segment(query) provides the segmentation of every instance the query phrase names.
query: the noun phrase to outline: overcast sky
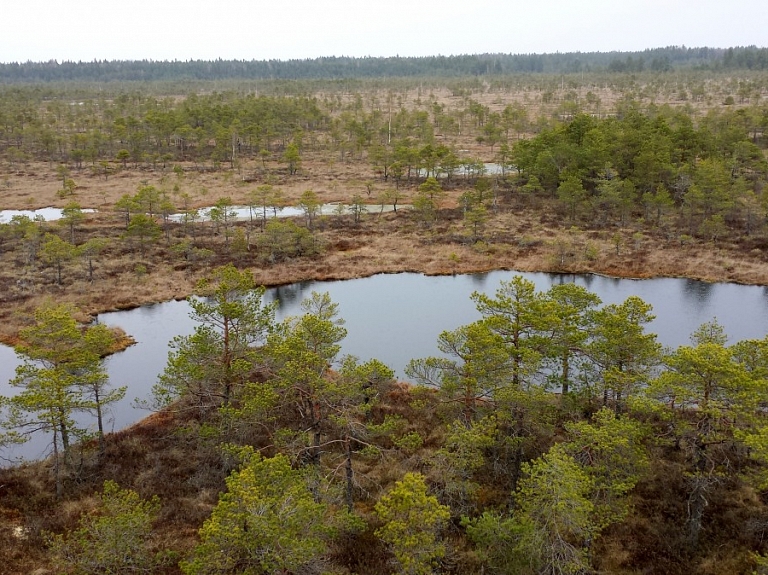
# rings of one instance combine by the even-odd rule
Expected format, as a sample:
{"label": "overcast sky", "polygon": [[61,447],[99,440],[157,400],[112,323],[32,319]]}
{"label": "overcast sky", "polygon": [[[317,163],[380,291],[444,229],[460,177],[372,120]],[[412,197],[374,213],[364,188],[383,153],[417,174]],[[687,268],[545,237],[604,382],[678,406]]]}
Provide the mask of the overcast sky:
{"label": "overcast sky", "polygon": [[542,53],[578,51],[627,51],[674,45],[722,47],[751,45],[768,46],[768,0],[427,0],[127,0],[1,0],[0,62],[60,60],[83,61],[102,60],[277,59],[312,58],[324,56],[412,56],[487,53]]}

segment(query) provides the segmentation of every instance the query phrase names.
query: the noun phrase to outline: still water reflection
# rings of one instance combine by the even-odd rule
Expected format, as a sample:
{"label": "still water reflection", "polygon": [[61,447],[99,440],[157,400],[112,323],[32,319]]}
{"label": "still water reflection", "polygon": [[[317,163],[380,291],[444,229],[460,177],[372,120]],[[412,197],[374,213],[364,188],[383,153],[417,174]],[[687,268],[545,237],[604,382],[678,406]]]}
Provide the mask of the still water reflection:
{"label": "still water reflection", "polygon": [[[45,221],[54,221],[62,218],[62,209],[58,208],[48,207],[35,210],[12,210],[8,209],[4,210],[0,210],[0,223],[10,223],[15,216],[24,216],[34,220],[37,218],[41,218]],[[84,213],[92,213],[97,210],[87,208],[80,210]]]}
{"label": "still water reflection", "polygon": [[[355,280],[331,282],[301,282],[268,290],[266,298],[279,304],[278,319],[301,313],[300,302],[313,291],[327,291],[338,306],[348,331],[342,353],[355,355],[363,360],[377,358],[394,369],[398,377],[404,377],[404,367],[410,359],[436,354],[436,339],[440,332],[474,321],[478,315],[469,297],[473,290],[493,295],[502,280],[510,280],[517,272],[496,271],[482,274],[431,277],[415,274],[380,275]],[[724,327],[731,343],[744,339],[764,337],[768,332],[768,287],[728,284],[711,284],[683,279],[628,280],[588,275],[524,273],[524,277],[534,282],[539,290],[545,291],[555,284],[574,282],[596,293],[604,303],[619,303],[634,294],[652,305],[657,319],[650,326],[664,346],[688,345],[690,333],[703,323],[716,318]],[[148,396],[167,359],[168,343],[174,336],[190,334],[195,326],[188,316],[189,308],[185,301],[172,301],[125,311],[101,314],[98,319],[104,324],[120,326],[137,340],[136,345],[107,359],[107,365],[112,385],[128,385],[126,399],[112,409],[110,429],[121,429],[147,414],[130,406],[134,399]],[[0,346],[0,395],[14,392],[7,383],[19,362],[11,348]],[[42,456],[46,445],[43,441],[23,448],[24,457]]]}

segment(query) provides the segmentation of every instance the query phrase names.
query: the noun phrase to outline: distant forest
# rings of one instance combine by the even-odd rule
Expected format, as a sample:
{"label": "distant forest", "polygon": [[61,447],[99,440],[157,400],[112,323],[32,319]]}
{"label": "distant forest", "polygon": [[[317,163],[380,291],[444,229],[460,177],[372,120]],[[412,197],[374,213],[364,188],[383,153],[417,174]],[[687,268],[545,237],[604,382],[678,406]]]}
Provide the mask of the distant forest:
{"label": "distant forest", "polygon": [[237,60],[143,61],[42,62],[0,63],[0,83],[17,83],[64,81],[125,81],[255,79],[325,79],[430,76],[452,77],[478,75],[530,74],[539,73],[549,74],[591,72],[632,73],[646,71],[662,72],[680,69],[726,70],[768,70],[768,48],[750,47],[716,48],[690,48],[673,46],[634,52],[580,52],[545,54],[492,54],[420,57],[327,57],[299,60]]}

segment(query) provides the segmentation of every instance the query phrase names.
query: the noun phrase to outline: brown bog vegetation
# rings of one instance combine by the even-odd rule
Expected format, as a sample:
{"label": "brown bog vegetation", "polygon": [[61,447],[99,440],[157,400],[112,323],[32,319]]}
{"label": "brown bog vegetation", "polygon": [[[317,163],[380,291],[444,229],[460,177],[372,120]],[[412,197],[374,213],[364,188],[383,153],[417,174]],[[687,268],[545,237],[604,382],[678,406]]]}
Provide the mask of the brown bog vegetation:
{"label": "brown bog vegetation", "polygon": [[[747,573],[766,568],[765,404],[768,364],[765,340],[727,347],[716,324],[701,329],[690,347],[664,353],[641,331],[646,312],[638,302],[597,309],[583,293],[534,294],[523,283],[503,294],[524,303],[476,302],[485,320],[440,337],[452,361],[414,361],[407,383],[393,381],[384,366],[340,364],[332,348],[344,336],[328,302],[309,303],[305,317],[236,347],[199,335],[169,369],[156,414],[99,442],[87,438],[47,460],[0,469],[0,564],[4,573],[307,573]],[[222,93],[203,85],[195,94],[170,85],[95,93],[84,87],[0,87],[0,208],[21,210],[55,206],[65,210],[57,222],[18,217],[0,223],[0,339],[17,344],[20,331],[35,325],[35,311],[52,302],[73,304],[80,322],[99,312],[188,296],[201,290],[199,279],[272,286],[308,279],[342,279],[405,271],[450,274],[498,269],[592,273],[626,277],[676,276],[767,285],[768,76],[759,72],[688,71],[675,74],[522,75],[513,77],[344,83],[262,83],[256,96],[249,85],[232,84]],[[304,534],[263,514],[226,516],[220,494],[258,494],[264,509],[286,504],[266,486],[249,484],[248,472],[285,479],[307,526]],[[92,528],[101,517],[118,539],[138,536],[137,555],[118,567],[83,560],[86,548],[110,547]],[[269,544],[247,534],[255,527],[263,535],[284,532],[307,547],[286,545],[276,562],[258,563]],[[402,522],[419,534],[419,549],[407,547],[412,534],[394,529],[398,496],[415,512]],[[141,537],[123,525],[113,505],[150,526]],[[213,551],[231,533],[228,563]],[[296,216],[274,217],[287,207],[299,208]],[[251,207],[244,217],[235,217],[235,206]],[[0,415],[16,407],[4,398]],[[211,368],[202,375],[189,365]]]}

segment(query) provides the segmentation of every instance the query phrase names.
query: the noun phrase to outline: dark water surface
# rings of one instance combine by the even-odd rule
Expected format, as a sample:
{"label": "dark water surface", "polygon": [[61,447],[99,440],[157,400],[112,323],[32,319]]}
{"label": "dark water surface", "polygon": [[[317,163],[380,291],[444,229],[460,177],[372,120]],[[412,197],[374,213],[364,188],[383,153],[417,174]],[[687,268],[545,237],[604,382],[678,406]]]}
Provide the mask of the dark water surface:
{"label": "dark water surface", "polygon": [[[377,358],[395,370],[398,377],[404,377],[404,367],[410,359],[437,354],[436,339],[441,331],[453,329],[479,318],[469,295],[475,291],[493,295],[501,281],[520,275],[534,282],[542,292],[559,283],[576,283],[597,294],[605,304],[621,302],[634,294],[652,305],[657,319],[649,326],[662,344],[673,347],[688,344],[690,334],[701,324],[716,318],[724,327],[731,343],[745,339],[764,337],[768,332],[768,287],[728,284],[713,284],[683,279],[626,280],[590,275],[569,275],[496,271],[490,273],[453,276],[426,276],[406,273],[374,276],[357,280],[329,282],[303,282],[267,290],[267,301],[279,301],[278,319],[301,313],[300,302],[313,291],[328,292],[345,320],[348,332],[341,354],[353,354],[363,360]],[[106,359],[112,386],[128,385],[126,399],[113,407],[107,430],[120,430],[148,414],[131,406],[134,399],[147,397],[167,361],[168,343],[174,336],[192,333],[194,326],[188,315],[189,307],[186,301],[171,301],[126,311],[103,313],[97,319],[103,324],[119,326],[136,339],[137,344]],[[11,348],[0,345],[0,395],[9,395],[16,391],[7,384],[20,362]],[[28,458],[42,457],[47,449],[47,438],[41,438],[13,452]]]}

